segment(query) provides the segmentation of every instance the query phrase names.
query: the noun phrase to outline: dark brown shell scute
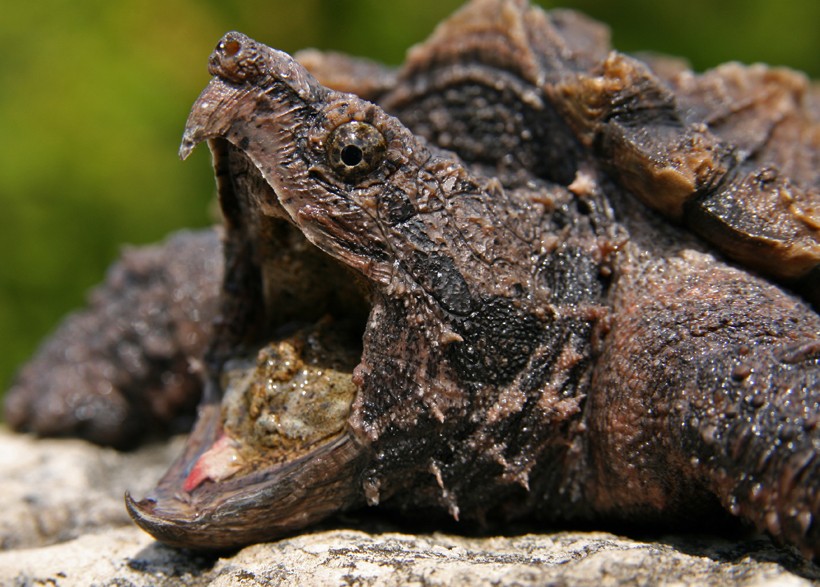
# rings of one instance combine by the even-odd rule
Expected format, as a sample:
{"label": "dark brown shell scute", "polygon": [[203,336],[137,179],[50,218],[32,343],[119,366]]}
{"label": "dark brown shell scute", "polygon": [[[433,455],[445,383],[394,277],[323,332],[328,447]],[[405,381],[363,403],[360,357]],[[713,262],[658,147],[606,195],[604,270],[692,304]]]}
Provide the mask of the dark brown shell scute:
{"label": "dark brown shell scute", "polygon": [[[580,145],[588,147],[616,178],[643,202],[693,231],[728,257],[783,282],[818,305],[816,272],[820,271],[820,191],[816,161],[820,123],[811,84],[798,73],[759,66],[726,65],[698,76],[679,66],[665,68],[658,77],[649,64],[606,49],[607,38],[594,26],[563,11],[535,15],[523,9],[515,25],[526,31],[530,45],[518,45],[505,21],[464,16],[442,25],[431,39],[410,53],[410,61],[400,73],[396,88],[380,100],[415,132],[473,162],[487,164],[503,177],[524,169],[537,176],[566,185],[572,181],[584,156]],[[468,21],[471,32],[459,33],[460,43],[469,50],[454,52],[449,36]],[[511,4],[484,6],[485,17],[497,10],[505,14]]]}

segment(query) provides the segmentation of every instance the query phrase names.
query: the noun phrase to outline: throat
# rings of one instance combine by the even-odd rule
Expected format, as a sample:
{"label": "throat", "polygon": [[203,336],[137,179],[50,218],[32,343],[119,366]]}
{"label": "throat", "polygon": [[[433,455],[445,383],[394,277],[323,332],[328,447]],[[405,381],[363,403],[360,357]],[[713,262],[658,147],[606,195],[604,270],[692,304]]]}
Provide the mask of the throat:
{"label": "throat", "polygon": [[293,460],[341,432],[345,427],[356,392],[352,374],[361,357],[361,337],[358,324],[348,319],[337,319],[327,315],[313,324],[289,324],[253,356],[233,358],[224,365],[220,381],[224,394],[222,408],[223,430],[228,437],[241,440],[243,462],[250,466],[263,455],[268,464]]}

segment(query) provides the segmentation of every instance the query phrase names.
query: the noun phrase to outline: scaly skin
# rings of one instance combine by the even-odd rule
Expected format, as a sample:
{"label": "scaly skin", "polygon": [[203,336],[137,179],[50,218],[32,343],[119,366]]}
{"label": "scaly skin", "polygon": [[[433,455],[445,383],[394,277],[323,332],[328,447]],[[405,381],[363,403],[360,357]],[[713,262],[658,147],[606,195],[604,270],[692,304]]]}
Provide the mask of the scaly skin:
{"label": "scaly skin", "polygon": [[[327,86],[361,92],[370,101],[324,86],[292,58],[235,32],[224,36],[210,60],[214,79],[192,108],[181,153],[206,140],[213,151],[226,232],[221,310],[205,360],[205,392],[197,424],[184,453],[148,497],[126,502],[137,523],[168,544],[204,549],[229,548],[284,535],[341,510],[377,504],[409,512],[430,511],[487,524],[519,519],[588,520],[695,526],[734,516],[815,557],[820,553],[820,463],[820,318],[816,312],[820,253],[817,236],[816,113],[807,81],[795,73],[730,66],[696,77],[661,59],[646,63],[609,51],[606,29],[570,12],[545,13],[516,0],[475,0],[448,20],[394,72],[355,60],[312,53],[305,60]],[[288,362],[311,337],[336,324],[343,344],[362,347],[360,360],[349,376],[355,394],[345,422],[300,438],[264,411],[266,376],[285,386],[301,381],[318,398],[337,397],[311,387],[334,360],[316,349]],[[321,400],[286,415],[320,422]],[[723,260],[720,254],[765,273],[780,286]],[[309,363],[299,375],[289,366]]]}
{"label": "scaly skin", "polygon": [[[177,463],[152,496],[128,506],[138,523],[168,543],[201,548],[229,547],[291,531],[332,511],[376,503],[411,511],[440,509],[461,520],[510,520],[535,515],[543,519],[614,519],[648,522],[707,519],[721,506],[813,555],[817,548],[816,400],[819,376],[820,319],[807,305],[766,281],[725,265],[684,234],[664,226],[600,173],[592,156],[578,148],[574,180],[568,187],[540,178],[487,179],[451,155],[433,149],[372,103],[324,88],[290,57],[232,32],[221,41],[210,62],[214,79],[193,108],[183,144],[183,154],[207,138],[215,153],[222,197],[236,241],[248,243],[255,253],[227,259],[241,277],[266,267],[264,236],[280,225],[292,227],[320,250],[360,275],[369,306],[361,360],[351,376],[357,390],[345,431],[278,464],[275,451],[255,449],[253,437],[230,437],[230,457],[257,463],[255,473],[220,469],[224,440],[203,453],[222,433],[213,414],[211,436],[197,434],[189,455]],[[215,345],[210,364],[216,374],[235,349],[266,335],[251,327],[278,308],[276,287],[252,286],[242,277],[228,308],[243,308],[237,320],[226,310],[235,339]],[[345,170],[344,146],[365,145],[350,164],[364,157],[364,169]],[[239,304],[249,290],[262,293],[257,304]],[[248,179],[254,168],[264,180]]]}

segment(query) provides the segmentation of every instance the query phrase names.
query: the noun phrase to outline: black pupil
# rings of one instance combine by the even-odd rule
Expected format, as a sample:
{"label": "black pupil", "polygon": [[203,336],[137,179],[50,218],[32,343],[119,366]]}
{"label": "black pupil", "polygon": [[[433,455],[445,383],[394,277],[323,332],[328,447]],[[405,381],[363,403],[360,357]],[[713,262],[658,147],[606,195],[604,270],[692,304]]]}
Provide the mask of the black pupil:
{"label": "black pupil", "polygon": [[359,146],[353,145],[346,145],[341,152],[341,159],[344,164],[350,167],[353,167],[359,164],[363,159],[363,151]]}

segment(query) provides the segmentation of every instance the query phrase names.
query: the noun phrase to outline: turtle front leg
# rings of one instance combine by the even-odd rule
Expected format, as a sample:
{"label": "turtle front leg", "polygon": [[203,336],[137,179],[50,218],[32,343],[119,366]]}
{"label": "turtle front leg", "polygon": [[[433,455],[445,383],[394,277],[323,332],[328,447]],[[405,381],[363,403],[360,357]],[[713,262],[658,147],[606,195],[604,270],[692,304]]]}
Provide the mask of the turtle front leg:
{"label": "turtle front leg", "polygon": [[162,244],[126,250],[121,260],[110,268],[105,282],[90,293],[88,306],[68,316],[18,374],[5,399],[5,419],[13,429],[45,436],[73,436],[120,448],[133,448],[149,434],[185,431],[191,424],[201,390],[201,381],[197,366],[210,339],[223,270],[220,235],[212,230],[178,232]]}
{"label": "turtle front leg", "polygon": [[761,280],[716,262],[712,256],[687,250],[654,262],[640,271],[624,272],[617,286],[615,317],[594,376],[587,414],[593,466],[591,494],[595,509],[603,514],[625,519],[701,521],[713,515],[717,504],[773,536],[776,540],[797,545],[806,556],[820,556],[820,410],[820,317],[798,299]]}

